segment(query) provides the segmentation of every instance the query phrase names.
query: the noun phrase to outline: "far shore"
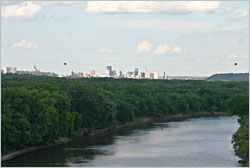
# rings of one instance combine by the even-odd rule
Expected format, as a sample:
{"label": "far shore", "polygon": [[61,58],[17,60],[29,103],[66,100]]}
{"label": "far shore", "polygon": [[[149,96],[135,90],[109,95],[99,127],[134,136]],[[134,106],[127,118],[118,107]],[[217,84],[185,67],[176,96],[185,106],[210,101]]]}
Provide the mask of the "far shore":
{"label": "far shore", "polygon": [[41,145],[30,147],[20,150],[14,151],[5,155],[1,157],[1,161],[3,161],[11,159],[15,157],[29,152],[36,151],[40,149],[46,148],[58,145],[67,143],[71,141],[75,138],[83,136],[94,136],[99,135],[116,130],[124,128],[131,126],[143,124],[147,123],[160,122],[164,122],[176,120],[181,119],[190,118],[203,117],[208,116],[229,115],[229,113],[227,112],[207,112],[207,113],[187,114],[168,115],[161,118],[140,118],[137,120],[133,122],[126,123],[118,125],[109,126],[104,128],[90,128],[80,131],[75,132],[71,137],[64,137],[54,140],[54,142],[48,143]]}

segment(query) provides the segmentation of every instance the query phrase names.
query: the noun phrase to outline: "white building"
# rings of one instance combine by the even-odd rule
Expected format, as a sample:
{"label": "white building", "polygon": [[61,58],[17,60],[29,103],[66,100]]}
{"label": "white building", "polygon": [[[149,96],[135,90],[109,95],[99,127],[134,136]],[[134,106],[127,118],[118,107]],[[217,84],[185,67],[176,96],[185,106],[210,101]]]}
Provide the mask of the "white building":
{"label": "white building", "polygon": [[153,74],[153,79],[159,79],[158,72],[152,72]]}
{"label": "white building", "polygon": [[4,71],[3,72],[4,74],[9,73],[14,73],[12,74],[16,73],[16,67],[4,67]]}
{"label": "white building", "polygon": [[150,73],[146,68],[145,66],[145,79],[150,79]]}
{"label": "white building", "polygon": [[110,70],[107,69],[104,74],[106,78],[107,77],[110,77]]}
{"label": "white building", "polygon": [[145,72],[145,79],[150,79],[150,72]]}

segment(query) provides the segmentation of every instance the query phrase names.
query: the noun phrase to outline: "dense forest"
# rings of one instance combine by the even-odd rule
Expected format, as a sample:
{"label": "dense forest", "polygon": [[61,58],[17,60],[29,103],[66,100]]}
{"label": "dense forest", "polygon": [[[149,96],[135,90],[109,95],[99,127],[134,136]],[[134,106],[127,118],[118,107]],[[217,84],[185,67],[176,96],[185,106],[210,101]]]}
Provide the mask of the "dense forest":
{"label": "dense forest", "polygon": [[11,151],[27,147],[51,142],[59,137],[71,136],[73,132],[87,128],[92,127],[100,128],[123,123],[134,121],[142,117],[159,118],[166,115],[204,113],[214,111],[227,111],[226,100],[235,95],[248,94],[249,86],[249,82],[223,81],[194,81],[190,80],[186,81],[176,80],[147,80],[100,78],[79,78],[75,79],[28,75],[7,74],[2,76],[1,112],[2,111],[1,126],[2,154],[5,154]]}
{"label": "dense forest", "polygon": [[234,149],[237,155],[241,157],[244,161],[244,166],[249,167],[249,95],[239,95],[237,96],[233,96],[227,100],[226,104],[231,114],[234,115],[234,114],[239,115],[240,118],[238,120],[240,127],[237,131],[233,136],[232,141]]}
{"label": "dense forest", "polygon": [[224,80],[229,81],[249,81],[249,73],[228,73],[224,74],[215,74],[205,79],[208,80],[222,80],[226,81]]}

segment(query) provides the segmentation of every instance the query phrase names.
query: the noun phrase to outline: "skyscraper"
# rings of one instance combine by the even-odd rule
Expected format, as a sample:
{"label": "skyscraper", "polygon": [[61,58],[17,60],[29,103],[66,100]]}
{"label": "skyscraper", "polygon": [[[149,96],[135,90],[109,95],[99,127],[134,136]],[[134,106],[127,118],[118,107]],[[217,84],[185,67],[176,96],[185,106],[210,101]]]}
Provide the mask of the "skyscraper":
{"label": "skyscraper", "polygon": [[115,77],[116,75],[116,70],[113,70],[111,76]]}
{"label": "skyscraper", "polygon": [[134,75],[135,78],[138,74],[138,68],[135,68]]}
{"label": "skyscraper", "polygon": [[107,68],[104,74],[105,74],[105,77],[110,77],[110,72]]}
{"label": "skyscraper", "polygon": [[145,78],[150,79],[150,71],[149,73],[146,67],[145,68]]}
{"label": "skyscraper", "polygon": [[154,79],[154,73],[149,73],[149,77],[150,79]]}
{"label": "skyscraper", "polygon": [[112,71],[112,66],[107,66],[107,70]]}
{"label": "skyscraper", "polygon": [[122,75],[122,71],[119,72],[119,76],[121,79]]}
{"label": "skyscraper", "polygon": [[163,79],[167,79],[168,77],[164,71],[163,78]]}
{"label": "skyscraper", "polygon": [[159,79],[158,72],[153,72],[153,79]]}
{"label": "skyscraper", "polygon": [[90,76],[92,76],[92,78],[95,74],[95,70],[91,69],[93,70],[90,70]]}
{"label": "skyscraper", "polygon": [[145,72],[141,72],[141,79],[145,79]]}
{"label": "skyscraper", "polygon": [[112,76],[112,66],[107,66],[108,75],[109,77]]}

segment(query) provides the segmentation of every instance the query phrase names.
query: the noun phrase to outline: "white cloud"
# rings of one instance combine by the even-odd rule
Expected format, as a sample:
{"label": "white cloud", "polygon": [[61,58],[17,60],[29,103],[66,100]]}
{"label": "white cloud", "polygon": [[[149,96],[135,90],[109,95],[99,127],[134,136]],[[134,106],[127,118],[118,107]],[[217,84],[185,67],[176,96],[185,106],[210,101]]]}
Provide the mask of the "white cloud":
{"label": "white cloud", "polygon": [[39,2],[34,2],[37,4],[41,6],[56,5],[74,5],[79,3],[83,3],[80,1],[41,1]]}
{"label": "white cloud", "polygon": [[90,1],[92,2],[88,2],[85,11],[89,13],[156,13],[177,14],[189,14],[195,12],[206,12],[218,9],[220,5],[221,2],[217,1],[207,1],[209,2],[201,1],[100,1],[96,2],[94,1]]}
{"label": "white cloud", "polygon": [[161,45],[157,46],[157,47],[153,52],[152,54],[155,55],[162,55],[167,53],[171,51],[171,49],[168,45],[164,44],[166,45]]}
{"label": "white cloud", "polygon": [[239,20],[245,18],[248,14],[249,12],[246,10],[242,12],[238,15],[235,15],[228,18],[230,20]]}
{"label": "white cloud", "polygon": [[[166,54],[170,52],[176,54],[180,54],[187,51],[186,49],[182,48],[177,46],[172,48],[169,45],[165,44],[161,44],[163,45],[158,45],[154,51],[152,51],[152,54],[155,55],[161,55]],[[137,46],[137,53],[148,52],[152,49],[152,45],[151,43],[147,41],[144,41],[140,43]]]}
{"label": "white cloud", "polygon": [[38,45],[34,42],[32,41],[28,42],[25,40],[20,40],[22,41],[13,44],[12,47],[13,48],[26,48],[31,49],[34,48],[32,49],[38,48]]}
{"label": "white cloud", "polygon": [[20,3],[16,4],[12,4],[8,5],[2,7],[1,12],[1,16],[6,19],[18,19],[31,18],[35,15],[44,7],[50,5],[67,5],[67,4],[71,5],[76,4],[81,2],[77,1],[57,1],[47,2],[49,1],[41,2],[37,2],[27,1],[25,2]]}
{"label": "white cloud", "polygon": [[137,53],[146,52],[150,51],[152,47],[152,44],[151,43],[147,41],[144,41],[140,43],[137,45]]}
{"label": "white cloud", "polygon": [[173,53],[180,54],[188,50],[178,47],[174,47],[172,50]]}
{"label": "white cloud", "polygon": [[24,18],[30,18],[38,12],[41,8],[42,7],[32,2],[24,2],[20,5],[14,5],[4,6],[1,11],[1,16],[6,19],[11,18],[15,18],[19,17]]}
{"label": "white cloud", "polygon": [[98,50],[98,52],[105,53],[112,53],[117,52],[113,49],[106,48],[102,48]]}

